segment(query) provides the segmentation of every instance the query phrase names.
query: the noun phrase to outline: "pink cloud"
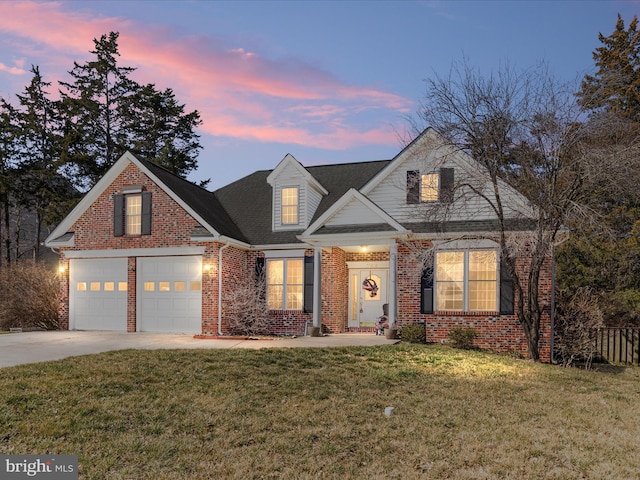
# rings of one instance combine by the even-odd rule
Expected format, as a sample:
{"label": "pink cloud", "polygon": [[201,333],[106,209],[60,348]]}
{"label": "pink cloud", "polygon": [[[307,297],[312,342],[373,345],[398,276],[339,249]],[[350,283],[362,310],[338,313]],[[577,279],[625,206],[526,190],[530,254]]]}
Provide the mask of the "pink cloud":
{"label": "pink cloud", "polygon": [[[373,88],[345,84],[330,73],[301,60],[265,58],[242,46],[229,46],[219,39],[207,36],[183,35],[169,28],[136,24],[121,17],[99,17],[91,12],[91,3],[75,3],[73,12],[65,2],[0,2],[0,35],[11,39],[20,53],[38,59],[56,58],[55,63],[48,64],[41,71],[52,70],[56,79],[69,80],[66,71],[72,68],[74,59],[80,63],[91,57],[89,52],[94,46],[92,40],[112,31],[119,31],[120,65],[138,67],[133,77],[141,83],[155,83],[159,89],[171,87],[180,101],[186,103],[188,110],[199,109],[203,122],[203,132],[215,135],[269,142],[291,143],[322,148],[345,148],[366,144],[397,144],[394,132],[375,126],[362,126],[357,117],[364,112],[386,112],[392,117],[408,112],[413,103],[404,97]],[[0,70],[16,75],[26,73],[17,67],[8,67],[0,62]],[[40,64],[34,59],[28,63]]]}
{"label": "pink cloud", "polygon": [[22,75],[26,73],[27,73],[27,71],[20,67],[12,67],[8,66],[1,62],[0,63],[0,71],[3,71],[13,75]]}

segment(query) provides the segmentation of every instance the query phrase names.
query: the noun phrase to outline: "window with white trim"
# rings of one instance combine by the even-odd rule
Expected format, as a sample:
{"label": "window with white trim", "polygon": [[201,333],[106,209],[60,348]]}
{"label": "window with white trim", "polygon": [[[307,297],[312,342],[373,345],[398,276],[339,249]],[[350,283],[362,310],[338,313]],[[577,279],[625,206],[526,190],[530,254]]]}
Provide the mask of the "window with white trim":
{"label": "window with white trim", "polygon": [[436,311],[496,311],[498,303],[498,269],[497,252],[493,250],[464,250],[460,251],[442,251],[436,253],[435,287],[436,291]]}
{"label": "window with white trim", "polygon": [[283,187],[281,190],[281,225],[294,225],[299,223],[299,191],[298,187]]}
{"label": "window with white trim", "polygon": [[302,310],[303,306],[304,268],[304,263],[303,259],[267,259],[267,288],[268,308],[271,310]]}
{"label": "window with white trim", "polygon": [[125,235],[140,235],[142,230],[142,197],[141,193],[136,195],[125,195]]}

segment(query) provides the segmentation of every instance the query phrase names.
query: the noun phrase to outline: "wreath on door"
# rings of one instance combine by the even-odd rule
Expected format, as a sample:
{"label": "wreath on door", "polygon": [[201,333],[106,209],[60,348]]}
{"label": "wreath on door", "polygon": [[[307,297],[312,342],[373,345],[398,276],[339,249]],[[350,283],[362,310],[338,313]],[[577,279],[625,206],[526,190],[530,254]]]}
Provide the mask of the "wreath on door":
{"label": "wreath on door", "polygon": [[369,292],[370,297],[376,297],[379,288],[377,285],[376,281],[372,278],[368,278],[363,281],[362,286],[363,289]]}

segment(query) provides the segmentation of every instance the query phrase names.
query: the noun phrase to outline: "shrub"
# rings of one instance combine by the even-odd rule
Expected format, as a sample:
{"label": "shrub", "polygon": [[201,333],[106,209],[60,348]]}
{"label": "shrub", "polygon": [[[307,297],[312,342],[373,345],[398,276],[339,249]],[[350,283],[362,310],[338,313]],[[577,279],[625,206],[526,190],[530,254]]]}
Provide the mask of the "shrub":
{"label": "shrub", "polygon": [[226,292],[224,296],[225,316],[227,316],[229,328],[231,335],[243,335],[247,336],[265,334],[268,330],[269,324],[267,303],[265,295],[266,287],[264,275],[261,275],[255,283],[249,282],[240,282],[233,288]]}
{"label": "shrub", "polygon": [[454,348],[464,349],[468,350],[473,348],[473,340],[476,338],[477,334],[475,330],[471,328],[467,327],[457,327],[450,330],[448,334],[449,341]]}
{"label": "shrub", "polygon": [[578,288],[573,294],[563,289],[557,292],[557,301],[554,330],[554,355],[557,361],[567,368],[578,362],[584,363],[585,368],[589,368],[596,354],[596,347],[595,336],[597,329],[603,326],[603,314],[599,306],[598,298],[589,287]]}
{"label": "shrub", "polygon": [[56,273],[49,269],[45,264],[31,261],[22,261],[3,266],[0,270],[0,315],[0,329],[5,330],[12,328],[32,329],[37,328],[50,330],[58,328],[58,295],[59,283]]}
{"label": "shrub", "polygon": [[426,330],[424,324],[417,323],[415,324],[407,325],[402,327],[400,331],[400,337],[403,342],[423,344],[427,343],[426,342]]}

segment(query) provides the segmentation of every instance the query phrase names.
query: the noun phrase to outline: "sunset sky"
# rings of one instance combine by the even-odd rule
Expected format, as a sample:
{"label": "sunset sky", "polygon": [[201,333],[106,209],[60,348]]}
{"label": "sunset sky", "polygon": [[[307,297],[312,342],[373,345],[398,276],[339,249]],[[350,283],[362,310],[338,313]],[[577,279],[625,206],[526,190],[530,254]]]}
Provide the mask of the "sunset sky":
{"label": "sunset sky", "polygon": [[403,147],[399,137],[407,128],[407,116],[414,115],[425,88],[424,80],[436,74],[446,76],[453,62],[466,58],[473,65],[489,73],[505,61],[523,69],[544,60],[559,79],[570,81],[594,70],[592,51],[600,45],[597,34],[611,35],[619,12],[627,25],[640,10],[640,2],[634,1],[284,1],[91,1],[27,2],[0,0],[0,96],[16,103],[15,93],[20,93],[31,79],[30,65],[39,66],[55,98],[58,80],[68,81],[74,60],[81,63],[92,58],[93,39],[113,31],[119,32],[120,66],[137,67],[132,77],[140,83],[155,83],[159,89],[170,87],[189,111],[198,109],[203,120],[199,169],[189,177],[197,181],[211,177],[214,189],[259,169],[272,169],[289,152],[305,166],[392,158]]}

